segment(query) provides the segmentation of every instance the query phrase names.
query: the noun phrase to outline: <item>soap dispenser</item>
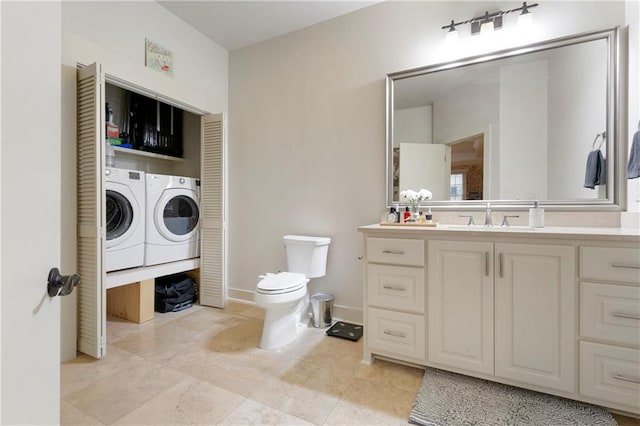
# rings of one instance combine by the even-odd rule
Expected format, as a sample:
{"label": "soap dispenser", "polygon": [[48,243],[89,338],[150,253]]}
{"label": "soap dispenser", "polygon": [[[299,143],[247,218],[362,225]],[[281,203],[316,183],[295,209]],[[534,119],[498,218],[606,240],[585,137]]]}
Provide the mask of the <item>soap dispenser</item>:
{"label": "soap dispenser", "polygon": [[398,221],[398,214],[396,210],[396,208],[392,207],[391,206],[386,219],[387,224],[388,223],[397,223]]}
{"label": "soap dispenser", "polygon": [[534,207],[529,209],[529,227],[536,227],[540,228],[544,227],[544,209],[539,206],[539,201],[534,201]]}
{"label": "soap dispenser", "polygon": [[433,223],[433,217],[432,212],[430,207],[426,215],[426,223],[431,224]]}

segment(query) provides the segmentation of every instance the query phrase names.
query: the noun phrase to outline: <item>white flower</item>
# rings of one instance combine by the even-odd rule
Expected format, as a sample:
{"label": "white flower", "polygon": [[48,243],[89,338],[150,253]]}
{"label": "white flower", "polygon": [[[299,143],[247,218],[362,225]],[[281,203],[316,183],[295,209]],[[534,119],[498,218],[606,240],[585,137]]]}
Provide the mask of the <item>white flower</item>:
{"label": "white flower", "polygon": [[411,189],[405,190],[400,193],[401,196],[409,201],[413,205],[432,198],[432,193],[428,190],[423,188],[417,192]]}

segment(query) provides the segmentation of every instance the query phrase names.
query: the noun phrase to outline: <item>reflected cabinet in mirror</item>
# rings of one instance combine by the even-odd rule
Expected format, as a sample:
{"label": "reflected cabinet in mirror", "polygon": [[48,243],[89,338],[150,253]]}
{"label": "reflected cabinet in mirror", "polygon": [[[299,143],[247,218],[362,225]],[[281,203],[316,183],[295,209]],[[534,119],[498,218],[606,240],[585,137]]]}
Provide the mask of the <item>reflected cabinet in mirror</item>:
{"label": "reflected cabinet in mirror", "polygon": [[427,188],[434,197],[423,205],[459,207],[470,207],[490,201],[496,205],[525,206],[538,199],[546,206],[561,208],[604,207],[619,208],[623,178],[620,171],[624,161],[618,141],[620,124],[619,28],[564,38],[443,64],[389,74],[387,80],[387,205],[407,203],[400,195],[402,190]]}

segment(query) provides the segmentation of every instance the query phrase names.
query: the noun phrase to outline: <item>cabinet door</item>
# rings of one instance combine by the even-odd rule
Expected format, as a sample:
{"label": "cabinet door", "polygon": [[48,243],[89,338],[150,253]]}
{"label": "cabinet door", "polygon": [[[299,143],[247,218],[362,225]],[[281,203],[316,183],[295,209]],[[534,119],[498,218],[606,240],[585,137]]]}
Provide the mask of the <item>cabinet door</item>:
{"label": "cabinet door", "polygon": [[95,63],[77,70],[77,190],[78,197],[77,208],[78,272],[83,282],[77,289],[78,294],[77,309],[77,333],[78,351],[99,359],[105,354],[106,314],[106,298],[104,258],[105,254],[104,239],[105,219],[105,192],[102,186],[104,171],[104,115],[103,111],[104,87],[99,64]]}
{"label": "cabinet door", "polygon": [[531,245],[515,244],[496,244],[495,331],[495,371],[497,376],[568,392],[575,392],[575,355],[576,351],[575,332],[576,328],[575,309],[576,280],[575,275],[575,248],[567,246]]}
{"label": "cabinet door", "polygon": [[428,361],[440,364],[488,374],[493,374],[493,244],[486,242],[470,242],[428,241],[427,341]]}
{"label": "cabinet door", "polygon": [[202,305],[224,308],[227,290],[226,283],[226,218],[224,202],[226,190],[225,175],[224,127],[222,114],[202,116],[202,136],[201,147],[202,151],[201,190],[201,208],[200,241],[201,245],[200,290],[200,301]]}

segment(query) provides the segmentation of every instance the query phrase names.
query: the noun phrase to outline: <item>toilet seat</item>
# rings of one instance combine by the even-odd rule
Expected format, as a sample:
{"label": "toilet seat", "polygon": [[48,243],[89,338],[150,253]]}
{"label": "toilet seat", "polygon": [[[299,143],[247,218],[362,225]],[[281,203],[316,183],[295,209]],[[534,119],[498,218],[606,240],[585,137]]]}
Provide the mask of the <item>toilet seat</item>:
{"label": "toilet seat", "polygon": [[272,295],[289,293],[294,292],[306,286],[307,282],[309,281],[304,274],[289,272],[282,272],[275,274],[268,274],[257,284],[257,292],[266,295]]}

